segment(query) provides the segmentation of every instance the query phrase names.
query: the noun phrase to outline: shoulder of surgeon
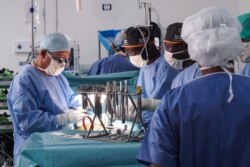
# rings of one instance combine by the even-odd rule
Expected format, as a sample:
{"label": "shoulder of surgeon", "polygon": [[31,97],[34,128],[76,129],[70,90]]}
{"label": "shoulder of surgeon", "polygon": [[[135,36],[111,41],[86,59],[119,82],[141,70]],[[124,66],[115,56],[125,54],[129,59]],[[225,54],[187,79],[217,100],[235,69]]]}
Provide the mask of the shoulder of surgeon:
{"label": "shoulder of surgeon", "polygon": [[[34,67],[30,64],[28,64],[24,66],[15,78],[16,79],[22,80],[22,79],[27,81],[27,79],[32,80],[41,80],[43,78],[50,77],[43,74],[45,73],[43,73]],[[57,77],[64,78],[62,74],[59,75],[55,77]]]}
{"label": "shoulder of surgeon", "polygon": [[[192,91],[192,93],[197,92],[199,92],[202,88],[202,90],[209,90],[207,89],[211,87],[215,88],[216,86],[220,87],[224,86],[228,87],[229,83],[229,77],[227,73],[223,72],[218,72],[220,73],[207,74],[209,75],[199,77],[194,79],[191,81],[183,85],[176,88],[169,90],[172,91],[178,91],[180,92],[185,90],[186,92]],[[250,77],[245,76],[237,74],[232,74],[233,79],[233,83],[240,83],[249,88],[250,90],[250,84],[248,87],[247,83],[249,83],[250,81]],[[244,84],[245,82],[246,84]],[[200,87],[201,89],[199,89]]]}

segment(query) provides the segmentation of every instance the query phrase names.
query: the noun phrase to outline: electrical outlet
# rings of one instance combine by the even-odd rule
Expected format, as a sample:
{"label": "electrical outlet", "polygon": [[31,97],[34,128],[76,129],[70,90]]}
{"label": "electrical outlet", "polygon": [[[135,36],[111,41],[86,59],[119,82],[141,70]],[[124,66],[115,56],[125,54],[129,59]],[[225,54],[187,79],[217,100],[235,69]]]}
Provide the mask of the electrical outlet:
{"label": "electrical outlet", "polygon": [[112,5],[110,4],[102,4],[102,10],[104,11],[108,11],[112,10]]}
{"label": "electrical outlet", "polygon": [[14,49],[14,52],[17,53],[29,53],[31,50],[31,43],[28,41],[14,41],[14,47],[13,45]]}

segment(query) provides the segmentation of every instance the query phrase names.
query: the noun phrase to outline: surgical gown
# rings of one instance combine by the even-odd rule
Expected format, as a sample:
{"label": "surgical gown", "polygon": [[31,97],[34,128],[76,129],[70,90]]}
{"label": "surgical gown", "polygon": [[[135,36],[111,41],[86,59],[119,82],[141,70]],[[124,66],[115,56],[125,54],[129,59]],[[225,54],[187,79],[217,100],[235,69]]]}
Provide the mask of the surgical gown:
{"label": "surgical gown", "polygon": [[175,88],[179,86],[181,86],[191,81],[196,78],[201,76],[201,73],[198,67],[198,65],[199,64],[195,63],[194,64],[185,69],[178,74],[174,79],[171,86],[171,89]]}
{"label": "surgical gown", "polygon": [[137,158],[141,162],[147,164],[151,163],[160,164],[165,167],[244,167],[250,167],[250,161],[249,156],[250,154],[250,114],[249,110],[250,104],[249,96],[250,88],[250,78],[239,75],[233,75],[232,84],[232,88],[234,95],[233,99],[230,104],[227,101],[229,97],[229,75],[225,73],[217,73],[198,78],[181,87],[168,91],[162,99],[161,103],[153,115],[149,130],[145,137]]}
{"label": "surgical gown", "polygon": [[120,55],[111,55],[107,60],[103,62],[101,67],[100,74],[104,74],[120,72],[131,71],[135,71],[140,69],[136,67],[130,62],[130,61],[128,56]]}
{"label": "surgical gown", "polygon": [[[145,65],[141,68],[138,79],[137,84],[137,85],[142,87],[142,97],[144,98],[161,99],[165,93],[165,92],[171,88],[171,84],[173,79],[177,75],[180,70],[177,70],[170,66],[165,60],[163,56],[161,56],[153,63],[149,65]],[[154,112],[145,110],[142,113],[143,124],[144,122],[145,126],[149,126],[148,125]]]}
{"label": "surgical gown", "polygon": [[89,76],[94,75],[99,75],[101,70],[102,64],[110,57],[106,57],[104,58],[103,58],[99,60],[98,60],[92,64],[89,71],[87,75]]}
{"label": "surgical gown", "polygon": [[20,148],[25,141],[32,133],[37,132],[43,132],[57,130],[64,128],[58,125],[56,115],[64,112],[70,108],[80,108],[82,105],[82,99],[80,95],[75,95],[70,87],[68,82],[62,74],[54,77],[45,76],[44,74],[32,66],[27,64],[22,70],[13,80],[10,86],[7,98],[8,105],[11,116],[14,129],[14,159],[17,160],[17,156]]}

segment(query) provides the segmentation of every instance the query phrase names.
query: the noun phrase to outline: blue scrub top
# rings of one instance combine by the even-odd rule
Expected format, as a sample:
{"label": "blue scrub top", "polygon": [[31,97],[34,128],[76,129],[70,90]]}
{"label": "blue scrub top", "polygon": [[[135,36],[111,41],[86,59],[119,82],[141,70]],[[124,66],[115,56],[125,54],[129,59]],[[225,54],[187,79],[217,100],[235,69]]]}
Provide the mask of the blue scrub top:
{"label": "blue scrub top", "polygon": [[245,75],[243,76],[248,76],[249,78],[250,74],[250,63],[246,63],[243,69],[240,74]]}
{"label": "blue scrub top", "polygon": [[103,62],[100,70],[100,74],[116,73],[117,72],[134,71],[139,70],[139,68],[135,67],[130,61],[128,56],[122,55],[120,55],[116,54],[118,55],[113,55],[111,56]]}
{"label": "blue scrub top", "polygon": [[225,73],[217,73],[198,78],[181,87],[168,91],[163,97],[160,105],[156,110],[152,118],[148,133],[146,134],[137,158],[139,161],[146,164],[153,163],[168,167],[246,167],[250,166],[250,114],[249,110],[250,104],[249,96],[250,88],[250,78],[239,75],[233,75],[232,88],[234,95],[233,99],[230,104],[227,102],[229,95],[229,75]]}
{"label": "blue scrub top", "polygon": [[194,79],[199,77],[202,76],[202,75],[198,67],[198,65],[199,64],[195,63],[193,64],[179,73],[174,79],[171,86],[171,89],[175,88],[179,86],[181,86],[193,80]]}
{"label": "blue scrub top", "polygon": [[89,76],[94,75],[99,75],[101,70],[102,64],[110,57],[106,57],[104,58],[103,58],[99,60],[98,60],[92,64],[89,71],[87,75]]}
{"label": "blue scrub top", "polygon": [[[161,56],[153,63],[149,65],[145,65],[141,68],[138,79],[137,84],[137,85],[142,87],[142,97],[144,98],[161,99],[168,89],[169,90],[171,87],[172,81],[175,77],[180,71],[180,70],[175,69],[168,64],[163,56]],[[151,119],[153,112],[151,111],[143,111],[142,115],[143,121],[146,126],[148,125]]]}
{"label": "blue scrub top", "polygon": [[62,126],[59,126],[57,122],[56,115],[63,113],[70,108],[80,108],[82,105],[82,99],[80,95],[76,95],[69,86],[69,84],[65,77],[61,74],[57,76],[53,77],[46,76],[42,72],[30,65],[26,65],[19,74],[15,76],[10,86],[7,98],[8,105],[11,116],[14,129],[14,157],[16,161],[16,159],[20,148],[28,137],[35,132],[44,132],[62,129]]}

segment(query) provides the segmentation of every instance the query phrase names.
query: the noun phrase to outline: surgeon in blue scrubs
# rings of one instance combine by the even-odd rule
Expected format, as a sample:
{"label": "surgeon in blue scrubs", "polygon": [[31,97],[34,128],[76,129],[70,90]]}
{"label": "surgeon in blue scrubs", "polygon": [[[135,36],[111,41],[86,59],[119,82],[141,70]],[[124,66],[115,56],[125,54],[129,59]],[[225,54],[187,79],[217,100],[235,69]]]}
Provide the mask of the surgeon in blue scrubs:
{"label": "surgeon in blue scrubs", "polygon": [[249,96],[250,88],[250,78],[241,75],[233,74],[233,68],[229,62],[239,56],[243,49],[243,46],[239,34],[241,30],[241,26],[239,22],[224,9],[215,6],[204,9],[185,19],[183,23],[182,37],[187,43],[190,57],[197,62],[202,73],[202,77],[196,79],[184,85],[168,91],[164,96],[159,106],[156,110],[153,116],[147,133],[142,144],[137,158],[139,161],[152,167],[236,167],[246,167],[250,166],[250,161],[249,157],[250,153],[250,114],[249,110],[250,104]]}
{"label": "surgeon in blue scrubs", "polygon": [[87,75],[90,76],[95,75],[99,75],[101,70],[102,64],[110,57],[106,57],[102,58],[94,62],[91,66],[89,70]]}
{"label": "surgeon in blue scrubs", "polygon": [[76,95],[69,86],[69,84],[65,77],[61,73],[68,63],[68,59],[70,55],[70,45],[68,36],[61,33],[49,33],[44,36],[40,44],[40,48],[37,57],[33,60],[31,64],[26,65],[14,78],[10,86],[7,98],[8,106],[13,124],[14,132],[13,134],[14,138],[14,160],[17,161],[20,148],[31,134],[35,132],[44,132],[58,130],[62,129],[69,124],[75,123],[83,118],[84,114],[82,111],[82,98],[80,95]]}
{"label": "surgeon in blue scrubs", "polygon": [[135,66],[130,62],[129,57],[128,55],[124,53],[123,43],[124,39],[123,34],[124,36],[124,31],[119,31],[121,32],[118,32],[111,47],[113,48],[114,54],[107,57],[105,57],[93,63],[88,73],[89,76],[94,75],[105,74],[121,72],[130,71],[136,71],[140,70],[140,68],[136,66]]}
{"label": "surgeon in blue scrubs", "polygon": [[165,54],[164,56],[167,62],[174,68],[182,70],[174,79],[171,85],[171,89],[182,85],[189,82],[190,81],[197,77],[201,76],[201,74],[195,61],[191,60],[189,55],[188,52],[188,47],[186,43],[181,37],[182,27],[182,23],[177,22],[177,23],[170,24],[167,28],[166,33],[164,39],[165,50]]}
{"label": "surgeon in blue scrubs", "polygon": [[[126,31],[125,36],[124,43],[123,47],[125,48],[125,52],[129,55],[130,61],[135,65],[141,67],[137,83],[138,86],[141,86],[142,90],[142,98],[161,99],[166,91],[170,89],[173,78],[178,74],[179,70],[172,67],[167,63],[164,57],[161,53],[159,47],[155,43],[155,38],[160,38],[155,31],[159,31],[155,24],[151,27],[146,27],[142,26],[136,27],[129,27]],[[142,110],[142,117],[145,127],[149,125],[153,112],[146,110]]]}
{"label": "surgeon in blue scrubs", "polygon": [[175,77],[172,83],[171,88],[172,89],[183,85],[193,80],[194,79],[199,77],[202,76],[201,72],[198,67],[198,65],[199,64],[195,63],[193,64],[182,71]]}
{"label": "surgeon in blue scrubs", "polygon": [[176,22],[177,23],[173,23],[168,26],[166,32],[164,39],[165,52],[164,56],[166,60],[173,68],[182,70],[194,64],[194,61],[190,59],[190,57],[188,53],[188,47],[186,43],[181,37],[182,27],[182,23]]}
{"label": "surgeon in blue scrubs", "polygon": [[[174,68],[180,70],[180,71],[177,75],[173,80],[171,85],[171,89],[185,84],[194,79],[202,75],[198,67],[198,64],[194,62],[196,61],[191,60],[187,49],[188,47],[186,43],[181,37],[182,27],[182,23],[173,23],[168,26],[166,32],[164,39],[165,51],[164,57],[168,64]],[[159,105],[160,101],[159,99],[145,98],[143,99],[142,100],[142,109],[153,111],[155,110],[158,105]]]}
{"label": "surgeon in blue scrubs", "polygon": [[129,57],[125,52],[123,47],[124,37],[124,31],[120,31],[116,36],[116,37],[113,44],[112,43],[112,47],[115,53],[114,54],[114,55],[109,56],[109,58],[104,61],[103,62],[100,69],[100,74],[105,74],[121,72],[130,71],[136,71],[140,70],[140,68],[135,66],[130,62]]}

